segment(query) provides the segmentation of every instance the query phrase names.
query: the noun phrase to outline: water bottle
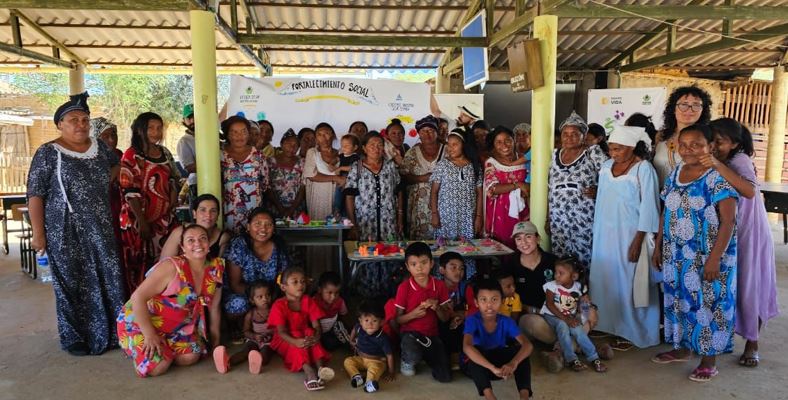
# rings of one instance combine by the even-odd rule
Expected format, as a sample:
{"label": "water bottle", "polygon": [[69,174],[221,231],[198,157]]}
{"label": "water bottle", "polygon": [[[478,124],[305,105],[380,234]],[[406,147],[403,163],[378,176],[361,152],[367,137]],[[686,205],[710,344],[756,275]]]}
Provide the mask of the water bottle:
{"label": "water bottle", "polygon": [[590,305],[588,301],[581,301],[580,305],[581,315],[581,320],[582,324],[584,324],[588,321],[589,317],[590,309]]}
{"label": "water bottle", "polygon": [[49,262],[48,256],[46,252],[39,252],[36,256],[38,274],[40,278],[41,282],[48,284],[52,282],[52,277]]}

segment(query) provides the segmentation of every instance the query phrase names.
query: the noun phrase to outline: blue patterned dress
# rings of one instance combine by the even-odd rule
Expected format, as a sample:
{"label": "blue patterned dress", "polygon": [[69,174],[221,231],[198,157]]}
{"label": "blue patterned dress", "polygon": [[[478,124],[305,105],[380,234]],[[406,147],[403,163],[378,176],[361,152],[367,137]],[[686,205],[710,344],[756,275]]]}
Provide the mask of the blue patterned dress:
{"label": "blue patterned dress", "polygon": [[[276,283],[277,275],[290,265],[287,254],[275,246],[269,259],[264,261],[259,259],[247,243],[245,236],[241,235],[232,240],[224,256],[228,264],[228,271],[230,262],[241,268],[243,281],[248,284],[260,280]],[[222,296],[223,305],[226,313],[233,314],[243,314],[249,309],[248,296],[244,293],[233,293],[229,281],[229,271],[225,276],[224,284],[227,289]]]}
{"label": "blue patterned dress", "polygon": [[117,243],[111,219],[109,200],[110,169],[119,163],[118,156],[100,140],[92,139],[91,147],[84,153],[70,151],[53,142],[46,143],[37,150],[30,166],[27,184],[27,197],[41,197],[44,204],[44,224],[56,303],[56,312],[61,346],[64,350],[77,343],[87,343],[91,354],[99,354],[117,345],[115,317],[123,304],[124,297],[120,261],[117,251]]}
{"label": "blue patterned dress", "polygon": [[719,231],[719,201],[738,197],[736,191],[715,171],[711,169],[695,180],[685,184],[677,180],[684,163],[677,166],[667,179],[661,197],[665,203],[662,248],[664,283],[664,331],[666,342],[672,343],[674,348],[685,348],[705,357],[733,351],[735,316],[737,272],[736,236],[734,232],[720,263],[720,277],[712,282],[703,280],[704,264],[717,239]]}

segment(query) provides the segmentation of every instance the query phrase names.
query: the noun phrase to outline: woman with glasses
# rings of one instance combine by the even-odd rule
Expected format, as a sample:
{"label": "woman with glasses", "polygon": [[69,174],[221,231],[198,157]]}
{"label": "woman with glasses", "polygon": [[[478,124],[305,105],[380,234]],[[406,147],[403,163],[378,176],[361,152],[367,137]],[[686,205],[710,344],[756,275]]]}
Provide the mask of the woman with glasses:
{"label": "woman with glasses", "polygon": [[704,90],[695,86],[677,87],[669,97],[663,115],[664,122],[662,130],[658,132],[655,139],[656,145],[652,162],[657,172],[660,188],[664,186],[665,180],[670,173],[682,160],[678,150],[678,133],[684,128],[696,124],[707,124],[710,120],[710,111],[712,103],[710,95]]}

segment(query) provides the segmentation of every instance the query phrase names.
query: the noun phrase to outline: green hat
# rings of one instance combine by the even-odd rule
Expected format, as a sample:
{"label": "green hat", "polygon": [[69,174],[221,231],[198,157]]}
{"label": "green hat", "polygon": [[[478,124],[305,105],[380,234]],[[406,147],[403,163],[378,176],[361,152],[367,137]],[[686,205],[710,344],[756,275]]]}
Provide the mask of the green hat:
{"label": "green hat", "polygon": [[193,104],[188,104],[184,106],[183,111],[183,118],[187,118],[193,116],[194,114],[194,108]]}

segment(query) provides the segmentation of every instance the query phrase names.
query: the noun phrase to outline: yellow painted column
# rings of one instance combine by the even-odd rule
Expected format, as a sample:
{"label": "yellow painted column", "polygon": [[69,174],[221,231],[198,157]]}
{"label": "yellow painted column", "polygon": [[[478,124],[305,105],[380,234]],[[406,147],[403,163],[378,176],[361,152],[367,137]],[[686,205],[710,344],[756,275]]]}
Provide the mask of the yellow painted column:
{"label": "yellow painted column", "polygon": [[69,70],[69,95],[74,95],[82,93],[85,91],[85,65],[77,64],[75,68]]}
{"label": "yellow painted column", "polygon": [[435,93],[437,94],[446,93],[450,93],[450,77],[445,76],[443,73],[443,67],[441,66],[436,70],[435,87]]}
{"label": "yellow painted column", "polygon": [[[220,170],[220,157],[217,103],[217,96],[215,28],[215,17],[212,12],[200,10],[190,10],[190,22],[194,99],[195,135],[198,190],[199,194],[210,193],[222,200],[222,186]],[[218,221],[221,225],[222,218]]]}
{"label": "yellow painted column", "polygon": [[778,65],[774,70],[773,89],[770,108],[768,144],[766,159],[766,174],[765,178],[766,182],[780,183],[782,178],[782,173],[785,156],[786,112],[788,108],[788,74],[785,70],[785,66]]}
{"label": "yellow painted column", "polygon": [[556,94],[557,44],[557,30],[558,16],[544,15],[535,17],[533,34],[535,38],[540,40],[540,49],[544,82],[544,86],[533,90],[532,101],[532,118],[531,151],[532,161],[530,205],[530,218],[540,231],[542,249],[549,250],[550,240],[544,229],[547,215],[548,174],[550,166],[554,140],[554,126]]}

